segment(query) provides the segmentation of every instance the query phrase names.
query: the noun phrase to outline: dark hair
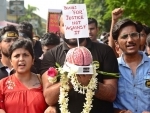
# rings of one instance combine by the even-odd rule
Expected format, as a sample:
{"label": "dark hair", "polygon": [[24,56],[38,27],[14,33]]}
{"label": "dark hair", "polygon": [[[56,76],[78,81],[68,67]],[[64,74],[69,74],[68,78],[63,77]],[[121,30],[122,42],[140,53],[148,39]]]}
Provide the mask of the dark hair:
{"label": "dark hair", "polygon": [[143,25],[143,29],[147,35],[150,33],[150,27],[149,27],[145,25]]}
{"label": "dark hair", "polygon": [[15,32],[18,36],[18,31],[14,25],[9,25],[4,27],[3,27],[0,32],[0,42],[2,40],[1,36],[5,34],[6,32],[10,31]]}
{"label": "dark hair", "polygon": [[143,30],[146,34],[147,36],[150,32],[150,28],[149,27],[145,25],[140,22],[136,22],[136,24],[137,24],[139,28],[140,26],[142,31]]}
{"label": "dark hair", "polygon": [[150,46],[150,34],[148,34],[146,40],[146,44],[149,48]]}
{"label": "dark hair", "polygon": [[88,24],[96,23],[95,24],[97,28],[98,26],[98,24],[96,19],[92,18],[88,18]]}
{"label": "dark hair", "polygon": [[[28,22],[24,22],[26,21],[22,22],[18,25],[18,31],[22,34],[23,33],[29,38],[32,40],[33,40],[33,35],[32,30],[33,32],[33,28],[32,24],[31,24]],[[26,38],[25,36],[24,38]]]}
{"label": "dark hair", "polygon": [[11,59],[12,54],[16,49],[23,48],[29,52],[31,55],[33,59],[34,57],[34,52],[31,40],[27,39],[19,39],[17,40],[10,46],[9,51],[9,56]]}
{"label": "dark hair", "polygon": [[43,46],[56,45],[60,44],[60,39],[56,34],[52,33],[46,33],[42,36],[41,41],[41,43]]}
{"label": "dark hair", "polygon": [[119,33],[121,29],[127,26],[133,25],[134,26],[135,26],[137,32],[140,33],[142,31],[141,27],[138,27],[140,26],[136,24],[136,23],[129,19],[125,19],[118,21],[114,26],[112,31],[112,35],[114,40],[118,40]]}

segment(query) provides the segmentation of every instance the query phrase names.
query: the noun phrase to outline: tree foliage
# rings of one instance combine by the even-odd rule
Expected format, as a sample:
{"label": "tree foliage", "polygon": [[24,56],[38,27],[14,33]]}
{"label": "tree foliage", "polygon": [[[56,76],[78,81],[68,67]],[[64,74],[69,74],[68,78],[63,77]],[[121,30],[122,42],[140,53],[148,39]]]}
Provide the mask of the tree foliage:
{"label": "tree foliage", "polygon": [[80,3],[85,3],[87,8],[88,17],[92,17],[96,19],[97,19],[99,26],[105,31],[109,31],[111,22],[111,12],[116,8],[122,7],[124,10],[124,12],[122,18],[129,18],[135,21],[138,21],[149,26],[150,26],[150,20],[149,22],[150,14],[149,8],[150,6],[150,0],[71,0],[67,3],[71,3],[75,4]]}
{"label": "tree foliage", "polygon": [[[34,13],[35,11],[40,10],[36,7],[28,5],[27,9],[25,9],[25,15],[21,16],[19,16],[17,22],[18,20],[18,24],[19,23],[23,21],[27,21],[33,25],[34,31],[36,34],[42,35],[43,34],[43,30],[40,28],[42,28],[42,24],[41,17]],[[35,25],[31,22],[35,21],[37,24],[36,28]]]}
{"label": "tree foliage", "polygon": [[101,30],[99,31],[106,30],[108,31],[110,26],[110,20],[105,20],[104,22],[103,17],[103,16],[105,13],[106,9],[105,4],[105,0],[71,0],[67,3],[71,4],[71,3],[73,4],[84,3],[86,4],[88,17],[93,18],[95,18],[98,22],[98,26],[99,26]]}
{"label": "tree foliage", "polygon": [[150,5],[150,1],[148,0],[106,0],[106,3],[108,12],[105,14],[104,19],[106,19],[110,18],[111,11],[116,8],[121,7],[124,9],[123,18],[129,18],[135,21],[137,21],[142,22],[142,23],[147,25],[150,26],[150,21],[148,21],[149,17],[150,17],[150,13],[149,9]]}

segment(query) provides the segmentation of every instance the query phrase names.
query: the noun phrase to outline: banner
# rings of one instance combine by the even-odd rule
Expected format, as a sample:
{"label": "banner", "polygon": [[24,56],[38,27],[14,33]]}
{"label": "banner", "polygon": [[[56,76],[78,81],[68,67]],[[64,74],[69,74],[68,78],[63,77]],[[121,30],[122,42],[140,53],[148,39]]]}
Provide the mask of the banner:
{"label": "banner", "polygon": [[48,14],[48,19],[47,28],[47,32],[50,32],[57,33],[55,32],[59,33],[59,19],[61,11],[62,10],[53,9],[49,9]]}

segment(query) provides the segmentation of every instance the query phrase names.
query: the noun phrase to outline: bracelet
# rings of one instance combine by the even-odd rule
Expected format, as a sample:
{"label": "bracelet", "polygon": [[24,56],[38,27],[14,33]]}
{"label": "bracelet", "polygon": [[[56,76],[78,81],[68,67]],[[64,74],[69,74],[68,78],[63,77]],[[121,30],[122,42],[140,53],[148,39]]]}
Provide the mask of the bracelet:
{"label": "bracelet", "polygon": [[126,110],[122,110],[118,113],[122,113],[126,112]]}

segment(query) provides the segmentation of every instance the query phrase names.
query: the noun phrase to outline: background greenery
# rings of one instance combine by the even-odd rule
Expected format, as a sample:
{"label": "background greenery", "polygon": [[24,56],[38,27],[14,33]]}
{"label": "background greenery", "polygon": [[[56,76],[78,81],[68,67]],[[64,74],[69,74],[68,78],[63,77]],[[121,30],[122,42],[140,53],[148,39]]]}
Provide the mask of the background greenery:
{"label": "background greenery", "polygon": [[70,4],[72,4],[85,3],[87,8],[88,17],[92,17],[96,19],[98,19],[97,20],[99,24],[100,29],[101,27],[101,31],[109,31],[110,27],[111,19],[111,11],[116,8],[118,8],[120,7],[124,9],[124,12],[122,18],[129,18],[135,21],[138,21],[149,26],[150,26],[150,7],[150,0],[71,0],[67,3]]}

